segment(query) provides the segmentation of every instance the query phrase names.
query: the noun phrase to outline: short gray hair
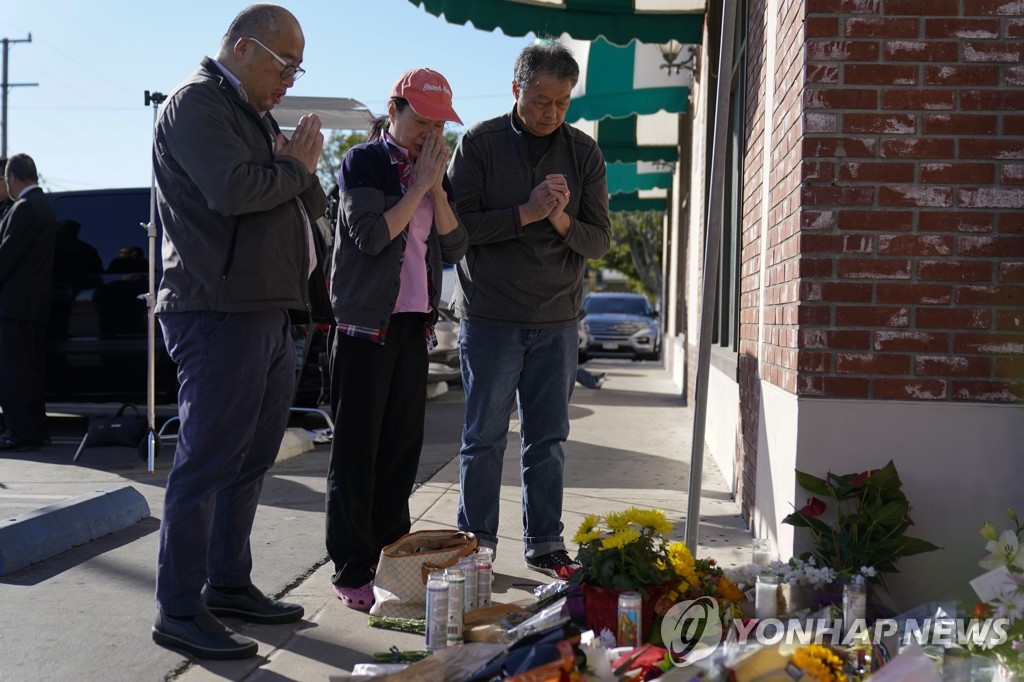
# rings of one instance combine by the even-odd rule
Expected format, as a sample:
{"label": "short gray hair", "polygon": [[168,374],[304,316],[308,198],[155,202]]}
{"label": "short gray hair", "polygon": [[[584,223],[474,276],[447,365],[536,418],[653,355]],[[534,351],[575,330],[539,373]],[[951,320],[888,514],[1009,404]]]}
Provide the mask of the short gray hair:
{"label": "short gray hair", "polygon": [[570,50],[552,38],[542,38],[533,44],[526,47],[519,54],[514,65],[514,80],[520,90],[526,90],[534,83],[539,75],[546,74],[558,79],[569,79],[575,87],[579,78],[579,66]]}

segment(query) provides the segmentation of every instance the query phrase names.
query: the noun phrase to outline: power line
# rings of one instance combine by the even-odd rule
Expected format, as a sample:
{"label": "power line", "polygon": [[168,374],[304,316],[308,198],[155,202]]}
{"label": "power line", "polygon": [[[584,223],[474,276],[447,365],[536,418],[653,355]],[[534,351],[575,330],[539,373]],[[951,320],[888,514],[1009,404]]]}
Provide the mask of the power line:
{"label": "power line", "polygon": [[24,42],[32,42],[31,32],[26,39],[10,39],[6,37],[2,39],[2,81],[0,81],[0,92],[2,92],[0,107],[2,110],[2,121],[0,121],[0,157],[7,157],[8,90],[12,87],[23,86],[38,86],[38,83],[9,83],[8,78],[8,53],[10,44]]}

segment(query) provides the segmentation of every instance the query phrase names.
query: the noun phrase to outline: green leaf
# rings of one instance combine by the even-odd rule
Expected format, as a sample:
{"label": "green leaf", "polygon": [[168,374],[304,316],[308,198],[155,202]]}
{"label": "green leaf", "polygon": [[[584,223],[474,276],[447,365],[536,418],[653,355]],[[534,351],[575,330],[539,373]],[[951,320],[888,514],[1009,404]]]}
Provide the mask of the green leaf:
{"label": "green leaf", "polygon": [[796,475],[797,483],[807,491],[815,495],[826,496],[832,497],[826,480],[819,478],[808,473],[797,470]]}

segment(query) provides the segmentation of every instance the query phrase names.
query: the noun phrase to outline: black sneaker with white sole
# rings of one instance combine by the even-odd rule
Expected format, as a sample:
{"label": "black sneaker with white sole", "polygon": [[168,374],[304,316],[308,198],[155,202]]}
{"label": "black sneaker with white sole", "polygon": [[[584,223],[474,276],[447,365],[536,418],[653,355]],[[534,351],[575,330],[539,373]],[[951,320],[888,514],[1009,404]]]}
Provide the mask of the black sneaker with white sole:
{"label": "black sneaker with white sole", "polygon": [[582,565],[571,559],[565,550],[557,550],[550,553],[526,559],[525,563],[528,568],[558,579],[567,580],[575,573],[582,569]]}

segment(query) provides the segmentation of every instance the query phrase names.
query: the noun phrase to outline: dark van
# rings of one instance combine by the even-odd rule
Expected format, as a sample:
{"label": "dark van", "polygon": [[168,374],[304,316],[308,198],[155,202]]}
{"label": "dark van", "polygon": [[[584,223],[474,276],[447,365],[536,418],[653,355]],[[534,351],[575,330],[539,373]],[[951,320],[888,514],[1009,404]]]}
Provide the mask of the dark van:
{"label": "dark van", "polygon": [[[59,192],[48,194],[58,221],[47,360],[46,397],[49,402],[145,402],[147,389],[148,313],[144,295],[148,292],[149,246],[145,226],[150,221],[150,188],[129,188]],[[297,370],[302,367],[295,405],[317,406],[325,396],[327,384],[323,352],[326,345],[324,330],[312,325],[298,325],[292,328],[297,342]],[[177,386],[176,367],[166,352],[157,323],[155,373],[156,403],[176,403]],[[156,285],[161,277],[160,238],[156,239]]]}

